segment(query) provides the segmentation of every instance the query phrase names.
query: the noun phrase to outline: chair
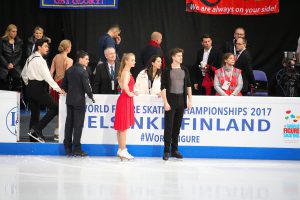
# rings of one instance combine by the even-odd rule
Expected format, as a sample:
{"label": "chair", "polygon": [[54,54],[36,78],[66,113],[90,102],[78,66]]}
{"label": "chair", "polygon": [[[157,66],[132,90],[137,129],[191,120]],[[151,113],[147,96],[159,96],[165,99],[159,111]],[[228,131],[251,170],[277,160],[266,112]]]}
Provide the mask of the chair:
{"label": "chair", "polygon": [[268,96],[268,80],[265,72],[260,70],[253,70],[253,72],[256,84],[253,92],[248,92],[247,96]]}

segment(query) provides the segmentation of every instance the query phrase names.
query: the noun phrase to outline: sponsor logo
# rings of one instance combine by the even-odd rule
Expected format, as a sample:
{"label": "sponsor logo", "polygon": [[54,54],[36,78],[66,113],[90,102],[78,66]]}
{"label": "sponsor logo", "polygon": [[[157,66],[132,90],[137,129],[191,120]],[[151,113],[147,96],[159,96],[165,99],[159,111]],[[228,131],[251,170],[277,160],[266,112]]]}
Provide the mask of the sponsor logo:
{"label": "sponsor logo", "polygon": [[287,143],[292,143],[299,142],[300,123],[300,115],[296,115],[290,110],[286,110],[284,120],[285,118],[284,128],[283,126],[282,133],[283,137]]}
{"label": "sponsor logo", "polygon": [[16,128],[19,122],[18,116],[18,112],[17,107],[12,108],[7,114],[6,117],[6,126],[10,133],[16,136],[17,134],[17,130]]}

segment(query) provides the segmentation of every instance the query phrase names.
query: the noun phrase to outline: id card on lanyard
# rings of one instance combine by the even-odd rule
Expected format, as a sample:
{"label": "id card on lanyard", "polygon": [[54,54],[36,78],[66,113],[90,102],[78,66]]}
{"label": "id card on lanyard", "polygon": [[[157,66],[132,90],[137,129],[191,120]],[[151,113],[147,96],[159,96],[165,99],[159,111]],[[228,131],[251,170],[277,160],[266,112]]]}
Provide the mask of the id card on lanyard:
{"label": "id card on lanyard", "polygon": [[225,90],[226,92],[228,90],[231,83],[233,71],[233,69],[231,69],[229,76],[229,81],[226,80],[226,76],[223,67],[222,69],[222,73],[225,81],[224,82],[221,88]]}

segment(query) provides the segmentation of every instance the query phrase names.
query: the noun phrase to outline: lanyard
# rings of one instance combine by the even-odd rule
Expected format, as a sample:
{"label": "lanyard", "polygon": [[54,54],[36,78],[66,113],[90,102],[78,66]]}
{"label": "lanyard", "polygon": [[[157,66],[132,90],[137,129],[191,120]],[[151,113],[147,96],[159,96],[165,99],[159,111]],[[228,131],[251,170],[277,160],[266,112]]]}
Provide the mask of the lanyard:
{"label": "lanyard", "polygon": [[[231,70],[230,69],[230,74],[229,75],[230,79],[229,82],[231,82],[233,73],[233,66]],[[225,80],[226,78],[226,76],[224,72],[225,71],[223,67],[222,69],[222,73]]]}

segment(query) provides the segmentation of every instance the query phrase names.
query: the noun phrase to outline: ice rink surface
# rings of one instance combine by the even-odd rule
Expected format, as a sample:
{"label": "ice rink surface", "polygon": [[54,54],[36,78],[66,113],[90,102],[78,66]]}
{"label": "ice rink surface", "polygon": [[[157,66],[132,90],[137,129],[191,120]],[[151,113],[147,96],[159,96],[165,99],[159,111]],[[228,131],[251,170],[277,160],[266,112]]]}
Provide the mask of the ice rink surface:
{"label": "ice rink surface", "polygon": [[121,161],[114,157],[105,157],[69,158],[61,156],[0,156],[0,200],[7,200],[130,200],[202,200],[300,200],[300,161],[241,160],[219,159],[184,159],[180,161],[172,159],[166,162],[159,158],[137,158],[133,161]]}

